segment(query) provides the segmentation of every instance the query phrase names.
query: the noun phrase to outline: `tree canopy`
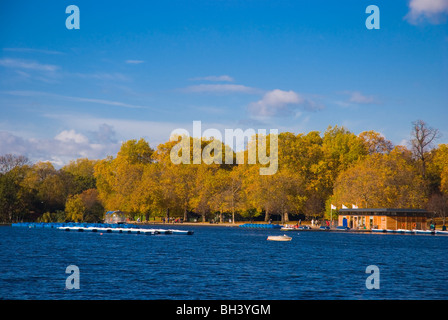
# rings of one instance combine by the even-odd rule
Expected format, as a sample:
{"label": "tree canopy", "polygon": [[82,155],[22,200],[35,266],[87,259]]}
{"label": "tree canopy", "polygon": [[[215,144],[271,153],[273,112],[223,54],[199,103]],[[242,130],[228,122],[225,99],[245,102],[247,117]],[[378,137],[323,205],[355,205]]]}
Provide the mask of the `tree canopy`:
{"label": "tree canopy", "polygon": [[[325,132],[294,133],[288,132],[279,133],[271,150],[270,139],[254,135],[243,152],[234,152],[222,142],[213,138],[199,139],[187,137],[188,149],[173,149],[180,141],[170,141],[160,144],[154,150],[145,139],[124,141],[117,155],[95,160],[77,158],[58,170],[49,162],[31,163],[25,156],[9,155],[0,156],[0,221],[7,222],[26,220],[56,221],[101,221],[106,210],[120,210],[126,212],[132,220],[136,218],[148,219],[157,217],[222,221],[227,220],[260,218],[267,221],[273,217],[285,222],[294,217],[324,217],[331,203],[367,207],[427,208],[444,215],[448,210],[448,145],[433,146],[439,132],[420,122],[415,122],[411,136],[412,146],[395,146],[380,133],[370,130],[357,135],[340,126],[329,126]],[[274,174],[261,174],[260,168],[267,168],[270,164],[261,162],[260,154],[256,153],[256,163],[247,163],[264,141],[267,146],[266,160],[278,151],[278,168]],[[181,159],[189,149],[188,162],[172,162],[173,152]],[[202,153],[199,161],[193,159],[193,151]],[[226,163],[225,156],[231,155],[233,163]],[[244,158],[243,163],[235,161],[238,157]]]}

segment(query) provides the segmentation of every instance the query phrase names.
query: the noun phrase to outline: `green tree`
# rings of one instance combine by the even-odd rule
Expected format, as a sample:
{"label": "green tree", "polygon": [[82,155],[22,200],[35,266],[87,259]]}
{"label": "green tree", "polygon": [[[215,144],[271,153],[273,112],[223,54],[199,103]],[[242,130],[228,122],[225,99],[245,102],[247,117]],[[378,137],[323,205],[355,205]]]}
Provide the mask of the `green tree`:
{"label": "green tree", "polygon": [[80,222],[84,220],[84,216],[86,212],[86,208],[80,195],[73,195],[68,197],[67,201],[65,206],[66,220],[74,222]]}
{"label": "green tree", "polygon": [[73,160],[63,167],[61,169],[62,172],[67,174],[71,178],[70,185],[70,194],[77,194],[81,193],[86,190],[96,188],[96,181],[94,173],[95,164],[99,161],[95,160],[90,160],[86,158],[82,158]]}

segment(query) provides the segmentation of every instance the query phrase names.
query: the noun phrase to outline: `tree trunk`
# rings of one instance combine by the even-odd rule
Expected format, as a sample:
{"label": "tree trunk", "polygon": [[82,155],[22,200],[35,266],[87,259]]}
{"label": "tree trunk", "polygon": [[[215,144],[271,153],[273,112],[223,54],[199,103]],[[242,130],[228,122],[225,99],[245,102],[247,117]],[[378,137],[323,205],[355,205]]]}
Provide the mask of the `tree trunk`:
{"label": "tree trunk", "polygon": [[265,213],[265,222],[268,222],[270,219],[270,215],[268,210],[266,210]]}
{"label": "tree trunk", "polygon": [[186,207],[185,206],[184,211],[183,220],[184,222],[188,222],[188,211]]}
{"label": "tree trunk", "polygon": [[168,224],[169,220],[169,208],[167,208],[166,211],[166,221]]}
{"label": "tree trunk", "polygon": [[287,211],[288,210],[285,210],[283,216],[283,223],[285,223],[289,222],[289,215]]}

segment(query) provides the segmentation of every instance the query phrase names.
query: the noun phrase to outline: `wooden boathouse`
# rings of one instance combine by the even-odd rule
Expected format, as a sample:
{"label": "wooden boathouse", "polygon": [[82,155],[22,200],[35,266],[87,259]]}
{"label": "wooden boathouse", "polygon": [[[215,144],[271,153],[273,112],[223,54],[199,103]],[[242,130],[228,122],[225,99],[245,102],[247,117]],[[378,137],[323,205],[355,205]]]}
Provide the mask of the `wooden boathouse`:
{"label": "wooden boathouse", "polygon": [[427,217],[430,216],[430,212],[422,209],[408,209],[386,208],[361,208],[351,209],[339,209],[338,225],[348,227],[354,229],[383,229],[396,230],[400,229],[413,230],[411,229],[423,230],[427,230]]}

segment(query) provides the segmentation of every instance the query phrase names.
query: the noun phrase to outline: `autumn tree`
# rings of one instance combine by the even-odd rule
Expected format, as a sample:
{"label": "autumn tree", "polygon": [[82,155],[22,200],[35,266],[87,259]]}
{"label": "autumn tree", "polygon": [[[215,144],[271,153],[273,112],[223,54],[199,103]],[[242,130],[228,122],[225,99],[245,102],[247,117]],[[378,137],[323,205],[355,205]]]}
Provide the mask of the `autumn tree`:
{"label": "autumn tree", "polygon": [[381,134],[375,131],[371,130],[369,131],[365,131],[359,134],[359,136],[367,148],[368,154],[381,153],[390,153],[394,147],[392,142],[388,140]]}
{"label": "autumn tree", "polygon": [[83,217],[83,221],[90,222],[98,222],[103,220],[104,211],[105,211],[100,201],[97,189],[91,188],[93,189],[88,189],[83,191],[79,196],[83,203],[85,209]]}
{"label": "autumn tree", "polygon": [[360,138],[343,127],[336,126],[332,127],[330,125],[324,134],[322,145],[323,156],[316,168],[316,173],[319,178],[321,187],[328,198],[331,194],[333,189],[333,185],[336,179],[341,172],[347,169],[354,163],[359,160],[364,158],[367,154],[367,148],[361,138]]}
{"label": "autumn tree", "polygon": [[249,173],[244,181],[244,186],[249,205],[259,211],[265,211],[265,221],[268,221],[273,214],[280,215],[282,222],[289,222],[289,213],[298,213],[306,200],[304,184],[302,177],[287,169],[279,170],[275,175],[259,175],[256,166],[251,167],[253,168],[249,168]]}
{"label": "autumn tree", "polygon": [[445,193],[435,193],[430,196],[426,209],[435,213],[437,217],[438,216],[441,217],[443,221],[443,225],[446,225],[446,219],[448,212],[448,195]]}
{"label": "autumn tree", "polygon": [[136,206],[134,202],[133,196],[135,189],[139,184],[145,167],[153,162],[152,155],[154,151],[144,139],[137,140],[129,140],[123,143],[115,159],[111,157],[98,161],[94,167],[94,174],[99,196],[107,210],[112,210],[119,209],[134,215]]}
{"label": "autumn tree", "polygon": [[417,172],[411,160],[407,158],[406,153],[400,148],[396,148],[389,154],[373,154],[358,162],[351,167],[341,172],[335,183],[334,191],[332,199],[333,202],[340,203],[347,205],[356,204],[361,207],[423,208],[425,204],[425,186],[421,177]]}
{"label": "autumn tree", "polygon": [[84,204],[80,195],[72,195],[70,196],[69,196],[65,205],[66,220],[69,221],[76,222],[80,222],[84,220],[84,216],[86,212],[86,208]]}

